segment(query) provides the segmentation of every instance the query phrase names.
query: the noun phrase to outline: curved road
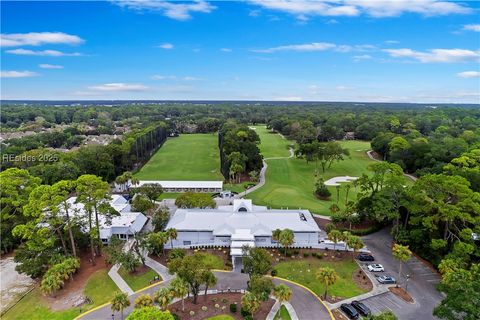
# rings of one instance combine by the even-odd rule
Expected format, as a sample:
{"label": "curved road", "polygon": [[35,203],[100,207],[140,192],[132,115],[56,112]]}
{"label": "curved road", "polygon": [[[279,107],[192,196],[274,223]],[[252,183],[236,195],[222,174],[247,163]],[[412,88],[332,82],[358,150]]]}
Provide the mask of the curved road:
{"label": "curved road", "polygon": [[[329,313],[325,306],[319,301],[317,297],[307,290],[295,284],[275,278],[273,281],[276,285],[283,283],[291,288],[293,294],[290,302],[300,319],[305,320],[331,320]],[[230,272],[222,272],[216,271],[215,274],[217,278],[217,284],[213,289],[222,290],[233,290],[246,289],[246,284],[249,277],[245,274]],[[76,319],[89,320],[112,320],[112,312],[108,304],[87,314],[81,316]],[[129,314],[133,309],[134,301],[139,295],[147,293],[152,295],[161,288],[169,285],[169,280],[129,296],[132,305],[124,311],[125,316]],[[120,313],[113,313],[116,319],[120,319]]]}
{"label": "curved road", "polygon": [[[374,161],[380,162],[384,161],[382,160],[376,159],[372,154],[373,150],[369,150],[368,152],[367,150],[367,154],[370,159]],[[404,173],[404,176],[409,178],[414,181],[416,181],[418,178],[410,174]]]}

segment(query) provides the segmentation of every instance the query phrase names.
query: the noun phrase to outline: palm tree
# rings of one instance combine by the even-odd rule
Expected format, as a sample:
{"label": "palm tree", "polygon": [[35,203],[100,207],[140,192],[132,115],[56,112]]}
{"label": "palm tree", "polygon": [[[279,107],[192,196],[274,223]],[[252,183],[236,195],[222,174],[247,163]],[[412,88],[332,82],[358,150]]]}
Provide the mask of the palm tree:
{"label": "palm tree", "polygon": [[316,275],[316,279],[322,283],[325,287],[324,300],[326,299],[327,295],[328,287],[336,282],[338,278],[338,276],[336,272],[333,268],[327,267],[322,267],[317,270]]}
{"label": "palm tree", "polygon": [[334,244],[334,250],[336,250],[336,245],[340,240],[342,236],[342,234],[339,230],[333,229],[328,234],[328,239],[332,241]]}
{"label": "palm tree", "polygon": [[158,303],[159,304],[162,311],[166,311],[168,305],[172,302],[173,298],[173,293],[171,288],[167,287],[164,287],[154,293],[154,301]]}
{"label": "palm tree", "polygon": [[355,254],[356,251],[362,248],[363,248],[364,244],[361,238],[357,236],[351,235],[346,240],[348,247],[352,248],[353,250],[352,261],[353,261]]}
{"label": "palm tree", "polygon": [[127,294],[122,292],[117,292],[111,302],[111,310],[115,312],[116,312],[120,311],[121,315],[121,320],[125,319],[124,318],[124,309],[130,306],[130,301]]}
{"label": "palm tree", "polygon": [[398,284],[401,278],[401,271],[403,262],[405,262],[409,260],[412,254],[412,252],[410,251],[408,246],[398,245],[400,244],[394,244],[393,248],[392,249],[392,253],[394,258],[399,261],[399,269],[397,285],[396,285],[398,288]]}
{"label": "palm tree", "polygon": [[241,304],[242,302],[242,307],[246,310],[251,313],[252,319],[253,320],[254,316],[254,313],[258,311],[261,305],[261,302],[258,297],[254,294],[250,292],[246,292],[242,297]]}
{"label": "palm tree", "polygon": [[283,304],[283,302],[288,301],[291,299],[292,294],[292,290],[287,286],[283,284],[279,284],[281,285],[276,286],[273,291],[273,295],[277,298],[280,304]]}
{"label": "palm tree", "polygon": [[40,287],[42,291],[43,292],[50,295],[54,292],[59,289],[64,285],[64,281],[61,275],[60,275],[56,273],[46,273],[41,282],[41,286]]}
{"label": "palm tree", "polygon": [[294,234],[292,230],[288,229],[285,229],[281,231],[279,242],[284,246],[285,252],[285,257],[288,250],[286,249],[294,243]]}
{"label": "palm tree", "polygon": [[172,280],[170,285],[172,292],[173,296],[176,298],[181,298],[182,302],[182,311],[184,311],[184,299],[185,295],[187,295],[189,291],[188,286],[184,280],[178,277],[176,277],[176,278]]}
{"label": "palm tree", "polygon": [[141,308],[146,307],[153,306],[154,302],[152,298],[149,294],[144,294],[137,297],[134,302],[134,307],[137,308]]}
{"label": "palm tree", "polygon": [[273,229],[272,236],[272,240],[278,241],[277,242],[277,247],[279,246],[279,242],[281,233],[281,230],[279,229],[275,229],[274,231]]}
{"label": "palm tree", "polygon": [[173,228],[170,228],[166,230],[167,235],[170,240],[171,245],[171,249],[173,249],[173,240],[176,239],[177,239],[178,233],[177,235],[177,230]]}
{"label": "palm tree", "polygon": [[345,184],[344,189],[345,187],[345,205],[347,205],[348,201],[349,192],[352,186],[350,183],[346,183],[348,184]]}

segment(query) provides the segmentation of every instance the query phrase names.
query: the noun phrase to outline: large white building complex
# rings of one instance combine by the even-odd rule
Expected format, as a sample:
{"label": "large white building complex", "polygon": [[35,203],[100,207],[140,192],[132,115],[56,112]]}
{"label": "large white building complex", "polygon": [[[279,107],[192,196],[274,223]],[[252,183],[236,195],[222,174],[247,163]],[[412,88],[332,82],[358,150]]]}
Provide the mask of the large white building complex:
{"label": "large white building complex", "polygon": [[245,199],[235,199],[232,205],[220,206],[216,209],[178,209],[171,218],[166,228],[175,228],[177,232],[177,239],[173,241],[173,245],[177,247],[205,246],[212,245],[230,247],[230,252],[233,260],[242,256],[242,247],[246,245],[252,247],[266,247],[277,246],[277,242],[272,239],[272,232],[276,229],[291,229],[294,233],[294,242],[293,247],[315,247],[319,245],[320,239],[324,238],[325,234],[319,227],[308,210],[289,210],[269,209],[264,206],[253,205],[251,200]]}

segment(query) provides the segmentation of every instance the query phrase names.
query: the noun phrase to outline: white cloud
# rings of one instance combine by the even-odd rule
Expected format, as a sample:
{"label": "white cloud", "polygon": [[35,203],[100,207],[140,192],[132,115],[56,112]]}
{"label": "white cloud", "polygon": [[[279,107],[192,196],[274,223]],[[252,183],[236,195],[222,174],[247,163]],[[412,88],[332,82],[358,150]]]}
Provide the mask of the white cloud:
{"label": "white cloud", "polygon": [[383,41],[387,44],[397,44],[400,42],[396,40],[385,40],[387,41]]}
{"label": "white cloud", "polygon": [[43,56],[52,56],[56,57],[63,56],[81,56],[82,54],[77,52],[71,53],[66,53],[61,51],[55,50],[33,50],[18,48],[20,49],[6,50],[7,53],[19,55]]}
{"label": "white cloud", "polygon": [[43,64],[42,64],[37,65],[41,68],[46,69],[63,69],[64,67],[60,65]]}
{"label": "white cloud", "polygon": [[163,43],[165,44],[158,45],[158,47],[164,49],[169,50],[174,48],[173,44],[169,43]]}
{"label": "white cloud", "polygon": [[458,73],[457,72],[457,76],[464,78],[479,78],[480,76],[480,72],[478,71],[466,71]]}
{"label": "white cloud", "polygon": [[368,55],[369,54],[365,54],[363,55],[359,55],[353,56],[353,60],[356,62],[372,59],[372,56]]}
{"label": "white cloud", "polygon": [[467,24],[469,25],[464,25],[463,28],[465,30],[477,32],[480,32],[480,24]]}
{"label": "white cloud", "polygon": [[113,0],[112,2],[119,6],[138,11],[157,11],[166,16],[172,19],[183,21],[191,18],[191,13],[196,12],[209,13],[215,9],[216,7],[205,1],[201,0],[185,3],[180,3],[157,0]]}
{"label": "white cloud", "polygon": [[77,36],[64,33],[60,32],[30,32],[32,33],[0,34],[0,46],[3,47],[26,46],[24,45],[38,46],[48,44],[69,44],[71,45],[84,43],[84,40]]}
{"label": "white cloud", "polygon": [[195,77],[190,76],[186,76],[182,78],[184,79],[182,80],[187,81],[198,81],[203,79]]}
{"label": "white cloud", "polygon": [[0,78],[22,78],[38,76],[39,75],[35,72],[29,71],[1,71],[0,74]]}
{"label": "white cloud", "polygon": [[104,84],[93,86],[88,87],[89,89],[94,91],[109,92],[135,92],[146,91],[150,88],[142,84],[122,83],[106,83],[108,84]]}
{"label": "white cloud", "polygon": [[279,51],[297,51],[306,52],[319,51],[323,51],[335,48],[336,46],[335,44],[329,43],[309,43],[309,44],[287,45],[269,48],[267,49],[252,50],[253,52],[264,53],[271,53]]}
{"label": "white cloud", "polygon": [[228,53],[233,51],[231,50],[233,49],[228,48],[221,48],[220,51]]}
{"label": "white cloud", "polygon": [[480,53],[475,51],[463,49],[433,49],[425,52],[417,51],[411,49],[405,48],[400,49],[386,49],[382,51],[389,53],[390,56],[396,58],[410,58],[418,61],[424,63],[444,63],[467,62],[474,62],[480,60]]}
{"label": "white cloud", "polygon": [[154,75],[150,77],[152,78],[150,79],[157,80],[167,80],[169,79],[172,80],[177,78],[174,76],[157,75]]}
{"label": "white cloud", "polygon": [[257,0],[251,0],[251,2],[262,7],[267,9],[283,11],[294,15],[298,17],[319,16],[356,16],[364,14],[374,17],[389,17],[398,16],[404,13],[416,13],[425,16],[430,16],[471,13],[472,9],[461,4],[437,0],[342,0],[322,0],[318,1],[306,0],[277,0],[273,1]]}
{"label": "white cloud", "polygon": [[310,52],[319,51],[334,50],[340,52],[363,51],[367,51],[375,49],[375,46],[369,45],[338,45],[333,43],[317,42],[302,44],[291,45],[287,45],[275,47],[264,49],[260,49],[252,50],[253,52],[262,53],[271,53],[281,51],[287,51]]}

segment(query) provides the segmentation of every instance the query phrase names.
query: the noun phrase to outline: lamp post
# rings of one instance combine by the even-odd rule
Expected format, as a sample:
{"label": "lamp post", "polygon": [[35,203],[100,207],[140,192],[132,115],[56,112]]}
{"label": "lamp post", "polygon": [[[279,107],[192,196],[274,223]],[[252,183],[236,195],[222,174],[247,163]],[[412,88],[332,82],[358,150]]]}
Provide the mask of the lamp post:
{"label": "lamp post", "polygon": [[408,273],[406,276],[406,283],[405,290],[408,294],[408,290],[407,292],[408,288],[408,284],[410,276]]}
{"label": "lamp post", "polygon": [[115,320],[115,315],[113,313],[111,314],[112,320]]}

